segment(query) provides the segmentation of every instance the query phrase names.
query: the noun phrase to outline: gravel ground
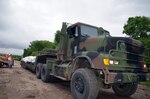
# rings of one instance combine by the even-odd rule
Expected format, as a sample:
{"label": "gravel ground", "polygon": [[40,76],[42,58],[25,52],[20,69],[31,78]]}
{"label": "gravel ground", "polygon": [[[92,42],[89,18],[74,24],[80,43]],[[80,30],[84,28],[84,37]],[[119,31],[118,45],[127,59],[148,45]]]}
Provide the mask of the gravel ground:
{"label": "gravel ground", "polygon": [[[73,99],[72,95],[71,94],[69,83],[61,81],[59,81],[55,83],[45,83],[41,81],[42,80],[36,78],[35,74],[29,71],[22,68],[21,67],[19,63],[20,62],[15,62],[15,66],[11,69],[5,68],[0,68],[0,99]],[[150,99],[150,86],[146,86],[140,85],[139,84],[138,89],[135,94],[130,97],[126,98],[116,96],[111,89],[105,90],[101,89],[97,99]]]}

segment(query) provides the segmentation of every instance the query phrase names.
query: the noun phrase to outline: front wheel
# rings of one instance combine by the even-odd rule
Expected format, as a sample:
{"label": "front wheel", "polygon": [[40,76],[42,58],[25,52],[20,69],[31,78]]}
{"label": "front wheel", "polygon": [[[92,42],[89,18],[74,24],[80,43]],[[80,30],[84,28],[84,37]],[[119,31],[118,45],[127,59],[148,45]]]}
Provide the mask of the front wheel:
{"label": "front wheel", "polygon": [[127,97],[128,97],[135,93],[137,89],[138,84],[136,83],[126,83],[124,84],[114,84],[112,87],[112,88],[116,95]]}
{"label": "front wheel", "polygon": [[83,69],[84,68],[80,69],[77,69],[74,73],[71,80],[71,91],[73,95],[74,98],[77,99],[96,99],[96,98],[98,95],[99,90],[98,85],[97,79],[93,71],[92,71],[88,69]]}

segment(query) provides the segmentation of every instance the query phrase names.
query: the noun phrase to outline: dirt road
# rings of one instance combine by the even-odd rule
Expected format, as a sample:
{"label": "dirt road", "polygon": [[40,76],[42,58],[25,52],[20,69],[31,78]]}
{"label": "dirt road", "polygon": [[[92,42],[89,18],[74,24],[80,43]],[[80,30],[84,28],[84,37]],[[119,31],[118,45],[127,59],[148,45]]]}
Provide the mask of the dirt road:
{"label": "dirt road", "polygon": [[[73,99],[71,95],[70,88],[69,84],[68,83],[61,81],[56,82],[58,83],[44,83],[39,79],[37,79],[35,75],[29,71],[21,68],[19,64],[19,62],[15,62],[15,66],[11,69],[5,68],[0,68],[0,99]],[[97,99],[150,99],[150,87],[148,86],[143,86],[139,85],[139,87],[136,93],[130,97],[128,98],[119,97],[114,94],[112,90],[101,90]]]}

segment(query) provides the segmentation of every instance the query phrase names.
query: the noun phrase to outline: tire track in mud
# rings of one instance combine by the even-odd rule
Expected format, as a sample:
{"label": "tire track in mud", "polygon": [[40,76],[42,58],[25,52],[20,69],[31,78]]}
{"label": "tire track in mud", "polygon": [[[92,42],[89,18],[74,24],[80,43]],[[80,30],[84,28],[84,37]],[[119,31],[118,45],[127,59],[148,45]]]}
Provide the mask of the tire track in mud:
{"label": "tire track in mud", "polygon": [[[31,72],[20,67],[19,62],[15,62],[15,66],[11,69],[5,68],[0,68],[0,99],[73,99],[71,94],[70,87],[69,83],[67,82],[62,81],[58,81],[55,83],[45,83],[41,81],[42,80],[36,78],[35,74],[34,74]],[[99,95],[98,95],[97,99],[150,99],[150,88],[149,86],[145,86],[139,85],[138,89],[136,93],[130,97],[125,97],[127,98],[116,96],[112,90],[108,89],[100,89]]]}

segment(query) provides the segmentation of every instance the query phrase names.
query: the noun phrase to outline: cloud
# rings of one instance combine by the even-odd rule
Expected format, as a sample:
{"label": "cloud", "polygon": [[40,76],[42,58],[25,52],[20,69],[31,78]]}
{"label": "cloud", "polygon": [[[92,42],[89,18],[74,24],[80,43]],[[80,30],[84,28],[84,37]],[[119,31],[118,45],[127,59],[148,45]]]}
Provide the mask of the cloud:
{"label": "cloud", "polygon": [[54,34],[56,31],[61,29],[62,22],[67,22],[71,23],[80,22],[89,23],[89,24],[105,28],[106,30],[110,31],[111,35],[118,36],[126,36],[122,34],[123,29],[123,25],[127,22],[128,17],[141,16],[146,16],[150,17],[150,12],[147,10],[150,9],[150,5],[149,7],[150,1],[148,0],[104,0],[106,1],[98,0],[44,0],[0,0],[0,48],[6,48],[17,49],[21,50],[25,48],[27,48],[31,41],[36,40],[46,40],[53,41],[54,39]]}
{"label": "cloud", "polygon": [[23,50],[16,49],[10,48],[0,48],[0,52],[3,53],[16,55],[22,55],[23,54]]}

